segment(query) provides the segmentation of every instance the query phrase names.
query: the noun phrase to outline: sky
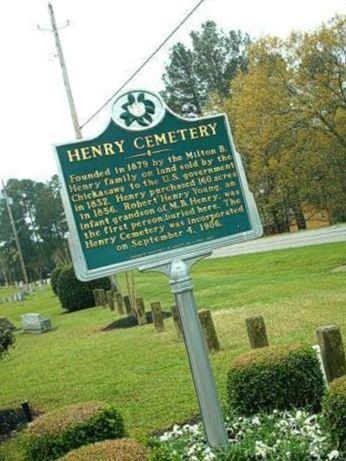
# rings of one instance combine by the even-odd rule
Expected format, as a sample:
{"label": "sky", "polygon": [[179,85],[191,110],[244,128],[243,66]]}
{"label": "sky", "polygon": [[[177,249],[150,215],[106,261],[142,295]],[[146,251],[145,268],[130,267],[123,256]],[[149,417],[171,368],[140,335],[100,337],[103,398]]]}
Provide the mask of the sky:
{"label": "sky", "polygon": [[[75,138],[52,34],[48,31],[38,30],[37,25],[44,29],[50,27],[46,0],[2,0],[0,8],[0,42],[1,62],[0,111],[1,121],[0,178],[6,180],[12,177],[48,180],[57,170],[52,145],[70,141]],[[58,25],[64,26],[69,19],[71,26],[61,29],[60,33],[74,97],[81,124],[111,96],[136,68],[160,43],[197,2],[197,0],[52,0]],[[178,40],[189,43],[189,32],[208,19],[213,20],[225,30],[239,29],[255,37],[270,34],[286,37],[292,30],[310,30],[337,14],[346,14],[346,0],[237,0],[206,0],[191,18],[128,87],[159,91],[162,87],[161,77],[172,45]],[[103,130],[110,118],[110,108],[106,108],[99,116],[85,127],[83,134],[86,138],[94,137]]]}

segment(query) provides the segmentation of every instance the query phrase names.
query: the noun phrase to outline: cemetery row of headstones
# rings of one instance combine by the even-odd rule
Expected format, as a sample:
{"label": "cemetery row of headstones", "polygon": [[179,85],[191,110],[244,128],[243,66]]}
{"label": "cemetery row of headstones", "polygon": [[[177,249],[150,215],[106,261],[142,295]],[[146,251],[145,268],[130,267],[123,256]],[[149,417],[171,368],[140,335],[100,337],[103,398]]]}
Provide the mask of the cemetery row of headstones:
{"label": "cemetery row of headstones", "polygon": [[15,282],[15,287],[20,290],[11,295],[1,298],[1,303],[12,303],[25,301],[26,297],[34,294],[36,288],[42,290],[47,283],[49,283],[49,279],[45,279],[47,280],[42,280],[30,283],[26,287],[23,282]]}
{"label": "cemetery row of headstones", "polygon": [[[328,382],[341,376],[346,374],[346,364],[345,353],[340,329],[335,326],[327,326],[316,329],[317,345],[314,347],[321,362],[321,366]],[[109,307],[113,312],[117,307],[118,314],[132,316],[136,318],[138,325],[143,325],[147,323],[147,319],[144,302],[142,298],[137,298],[133,301],[129,296],[122,296],[121,293],[111,290],[106,292],[102,289],[94,290],[95,305]],[[253,349],[268,347],[269,343],[265,323],[262,316],[253,316],[245,320],[250,346]],[[205,337],[209,352],[216,352],[220,350],[220,344],[210,310],[201,310],[198,314]],[[156,301],[151,303],[151,309],[154,327],[159,332],[164,331],[164,318],[160,302]],[[174,325],[179,339],[182,340],[183,336],[183,332],[178,310],[176,304],[171,307]]]}

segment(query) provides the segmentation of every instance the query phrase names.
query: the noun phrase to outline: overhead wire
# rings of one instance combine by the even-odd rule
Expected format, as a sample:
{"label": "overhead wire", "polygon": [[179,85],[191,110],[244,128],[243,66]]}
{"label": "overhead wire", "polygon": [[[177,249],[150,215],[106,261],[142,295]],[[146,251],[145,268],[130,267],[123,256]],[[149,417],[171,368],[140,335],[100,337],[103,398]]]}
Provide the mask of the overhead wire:
{"label": "overhead wire", "polygon": [[144,61],[125,81],[96,111],[79,127],[82,129],[89,123],[110,103],[130,82],[135,77],[139,74],[139,73],[151,60],[165,45],[171,38],[181,27],[195,12],[206,0],[200,0],[192,9],[179,23],[170,33],[164,40]]}

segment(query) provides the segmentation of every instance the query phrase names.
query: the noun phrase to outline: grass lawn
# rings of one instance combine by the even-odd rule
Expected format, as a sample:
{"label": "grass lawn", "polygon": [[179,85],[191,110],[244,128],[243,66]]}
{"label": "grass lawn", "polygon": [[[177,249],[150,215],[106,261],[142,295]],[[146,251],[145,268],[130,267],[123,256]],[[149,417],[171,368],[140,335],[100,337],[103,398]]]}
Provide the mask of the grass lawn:
{"label": "grass lawn", "polygon": [[[130,435],[139,436],[189,418],[198,412],[198,408],[183,345],[177,338],[171,319],[166,321],[166,332],[156,334],[152,325],[105,332],[101,329],[114,321],[116,317],[113,312],[99,307],[68,314],[62,312],[58,300],[48,287],[22,303],[0,304],[0,316],[6,316],[19,327],[21,314],[28,312],[39,312],[51,318],[56,330],[39,336],[17,334],[17,347],[0,364],[0,407],[14,406],[27,399],[36,410],[47,411],[69,404],[90,400],[105,400],[115,403],[124,416]],[[334,272],[330,270],[346,263],[346,242],[203,261],[197,264],[193,272],[198,308],[211,308],[222,349],[211,357],[222,403],[226,403],[225,387],[228,364],[231,358],[249,349],[244,318],[256,314],[264,315],[271,344],[305,342],[313,344],[315,340],[315,330],[319,325],[338,324],[346,337],[346,272]],[[137,295],[144,298],[148,309],[151,301],[160,300],[164,309],[169,311],[172,301],[167,278],[160,274],[136,274]],[[21,461],[15,439],[2,445],[8,461]],[[0,289],[0,299],[8,293]],[[123,286],[125,281],[120,277]]]}

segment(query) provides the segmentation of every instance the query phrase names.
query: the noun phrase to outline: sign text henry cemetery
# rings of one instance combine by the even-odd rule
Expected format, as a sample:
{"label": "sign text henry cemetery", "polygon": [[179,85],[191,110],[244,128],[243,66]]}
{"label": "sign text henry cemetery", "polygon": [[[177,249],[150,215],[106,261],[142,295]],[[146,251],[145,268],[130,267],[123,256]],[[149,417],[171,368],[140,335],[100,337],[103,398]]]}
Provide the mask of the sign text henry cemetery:
{"label": "sign text henry cemetery", "polygon": [[112,118],[105,131],[95,138],[57,145],[56,150],[63,186],[63,200],[70,231],[70,244],[76,271],[79,278],[87,280],[135,268],[142,264],[170,259],[206,249],[210,250],[235,242],[257,237],[262,231],[255,203],[247,185],[240,158],[233,146],[226,115],[218,115],[195,119],[184,119],[170,112],[156,95],[146,91],[132,91],[121,96],[113,106]]}

